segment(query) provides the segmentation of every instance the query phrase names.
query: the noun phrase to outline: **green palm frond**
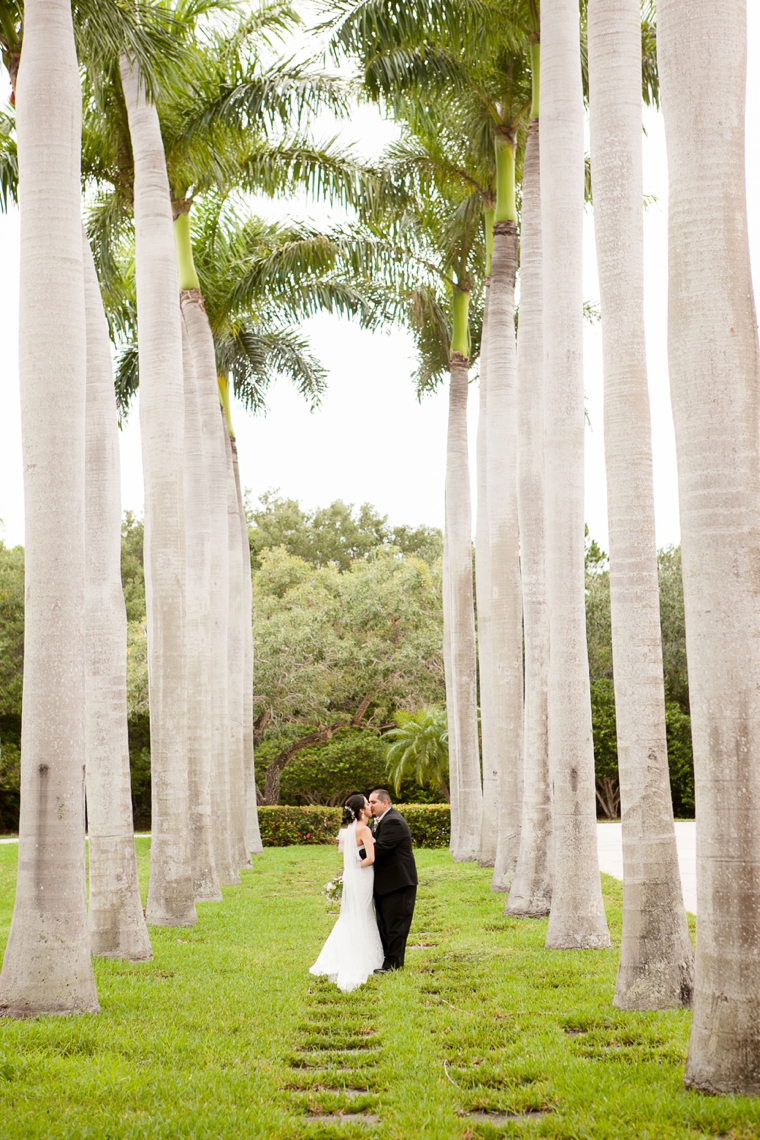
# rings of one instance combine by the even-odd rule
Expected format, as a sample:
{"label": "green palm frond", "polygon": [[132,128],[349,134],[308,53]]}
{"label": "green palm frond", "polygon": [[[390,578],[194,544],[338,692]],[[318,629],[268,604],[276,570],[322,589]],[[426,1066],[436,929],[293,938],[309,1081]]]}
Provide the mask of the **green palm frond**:
{"label": "green palm frond", "polygon": [[447,720],[445,710],[433,707],[421,709],[413,714],[401,711],[394,715],[397,726],[386,734],[386,739],[390,741],[385,753],[386,769],[397,794],[405,780],[414,780],[419,786],[442,787],[448,792],[447,786],[449,757]]}
{"label": "green palm frond", "polygon": [[348,92],[344,80],[319,73],[310,73],[291,62],[277,65],[250,77],[243,78],[236,84],[220,83],[218,93],[185,125],[184,140],[191,143],[195,136],[218,124],[255,129],[260,128],[262,121],[271,127],[278,124],[286,128],[302,122],[306,116],[327,110],[336,115],[345,115],[349,107]]}
{"label": "green palm frond", "polygon": [[309,350],[307,341],[291,329],[264,329],[249,323],[233,326],[217,343],[217,362],[220,373],[231,377],[235,395],[250,412],[259,413],[266,411],[266,393],[272,382],[280,377],[290,380],[312,409],[318,406],[326,387],[326,370]]}
{"label": "green palm frond", "polygon": [[15,120],[11,113],[0,113],[0,208],[6,212],[10,203],[18,203],[18,157],[15,136]]}

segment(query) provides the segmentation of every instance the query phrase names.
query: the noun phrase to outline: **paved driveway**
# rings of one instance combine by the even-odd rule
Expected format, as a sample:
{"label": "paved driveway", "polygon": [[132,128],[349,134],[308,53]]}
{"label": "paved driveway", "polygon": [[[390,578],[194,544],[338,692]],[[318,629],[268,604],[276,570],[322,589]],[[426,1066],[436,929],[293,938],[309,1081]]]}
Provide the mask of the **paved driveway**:
{"label": "paved driveway", "polygon": [[[696,914],[697,905],[696,892],[696,868],[695,823],[691,821],[675,822],[677,847],[685,907],[691,913]],[[597,824],[598,848],[600,870],[622,880],[623,876],[622,851],[622,824],[613,822]]]}

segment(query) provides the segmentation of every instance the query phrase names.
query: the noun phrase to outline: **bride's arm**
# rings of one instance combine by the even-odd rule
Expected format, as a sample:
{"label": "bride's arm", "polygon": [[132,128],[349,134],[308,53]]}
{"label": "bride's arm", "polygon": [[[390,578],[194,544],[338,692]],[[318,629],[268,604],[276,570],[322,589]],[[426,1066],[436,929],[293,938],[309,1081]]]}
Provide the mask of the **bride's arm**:
{"label": "bride's arm", "polygon": [[374,843],[374,837],[369,827],[365,825],[361,830],[357,829],[357,840],[358,846],[364,846],[366,853],[366,858],[360,861],[360,867],[366,867],[371,865],[375,862]]}
{"label": "bride's arm", "polygon": [[337,841],[339,852],[343,854],[346,833],[346,829],[340,829]]}

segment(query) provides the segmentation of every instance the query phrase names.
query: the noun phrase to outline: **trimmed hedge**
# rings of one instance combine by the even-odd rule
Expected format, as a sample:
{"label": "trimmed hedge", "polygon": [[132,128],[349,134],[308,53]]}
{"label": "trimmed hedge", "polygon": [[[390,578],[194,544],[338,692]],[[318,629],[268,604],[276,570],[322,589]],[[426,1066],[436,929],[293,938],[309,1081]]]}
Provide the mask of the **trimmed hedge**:
{"label": "trimmed hedge", "polygon": [[[258,813],[263,847],[298,845],[327,844],[334,843],[341,825],[342,809],[337,807],[311,806],[307,807],[259,806]],[[414,846],[430,848],[448,848],[450,836],[450,809],[448,804],[412,804],[408,805],[395,805],[409,825]]]}

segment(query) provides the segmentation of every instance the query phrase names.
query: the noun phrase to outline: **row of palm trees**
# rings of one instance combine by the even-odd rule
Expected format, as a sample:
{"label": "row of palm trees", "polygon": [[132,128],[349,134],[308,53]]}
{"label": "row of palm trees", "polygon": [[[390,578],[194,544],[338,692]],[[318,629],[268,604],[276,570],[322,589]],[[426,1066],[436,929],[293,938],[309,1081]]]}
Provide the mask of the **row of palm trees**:
{"label": "row of palm trees", "polygon": [[[421,382],[439,379],[448,358],[450,382],[444,600],[453,856],[494,864],[494,889],[508,890],[507,913],[549,916],[547,945],[559,949],[609,946],[598,875],[583,566],[583,432],[581,246],[584,197],[584,97],[588,105],[603,332],[613,640],[624,851],[624,928],[615,1004],[647,1010],[695,1005],[687,1084],[717,1092],[758,1092],[758,1046],[750,1025],[758,988],[754,892],[759,834],[756,822],[755,570],[751,562],[758,505],[757,339],[748,256],[743,165],[747,6],[740,0],[712,4],[661,0],[658,50],[670,165],[670,359],[679,465],[686,610],[697,788],[700,933],[695,967],[680,886],[668,776],[656,564],[651,442],[643,321],[642,99],[658,99],[653,4],[626,0],[545,0],[481,5],[473,1],[356,4],[346,0],[332,20],[333,45],[358,59],[366,91],[402,123],[401,161],[425,184],[407,246],[445,278],[449,296],[417,289],[409,306],[422,359]],[[480,349],[476,574],[482,777],[479,773],[466,412],[467,374]],[[701,142],[714,127],[714,84],[726,95],[717,145],[704,162]],[[514,338],[518,221],[520,230],[520,329]],[[478,250],[470,223],[482,211],[485,248]],[[482,329],[468,328],[468,304],[474,296]],[[520,218],[514,204],[515,169],[520,183]]]}
{"label": "row of palm trees", "polygon": [[[444,595],[453,856],[494,866],[493,889],[506,891],[508,914],[549,917],[547,945],[558,950],[609,946],[598,873],[584,585],[581,235],[586,181],[583,99],[588,100],[603,328],[613,636],[624,851],[624,931],[615,1003],[629,1009],[695,1006],[687,1083],[718,1092],[757,1092],[756,848],[755,571],[758,499],[757,340],[747,246],[743,164],[746,12],[743,0],[661,0],[658,51],[670,162],[671,369],[679,465],[686,613],[697,787],[700,936],[695,969],[680,887],[668,777],[654,535],[651,445],[643,330],[641,98],[658,98],[652,8],[631,0],[531,0],[348,0],[328,11],[331,49],[358,62],[363,90],[401,125],[381,176],[299,136],[272,150],[261,121],[342,102],[334,82],[249,64],[240,52],[251,28],[203,27],[203,0],[127,8],[98,35],[97,5],[26,0],[23,45],[5,32],[6,62],[15,82],[22,227],[21,363],[27,508],[28,595],[19,889],[0,988],[0,1009],[15,1013],[96,1008],[85,907],[82,796],[84,754],[91,836],[92,948],[139,958],[150,953],[136,891],[122,694],[123,622],[114,542],[115,422],[104,312],[122,349],[118,388],[126,403],[139,375],[144,458],[154,824],[148,923],[193,923],[195,900],[215,898],[257,848],[251,723],[250,562],[229,413],[229,382],[255,405],[274,360],[314,397],[324,379],[290,330],[261,334],[250,312],[289,314],[320,306],[376,320],[404,319],[417,339],[420,389],[450,377]],[[299,179],[362,213],[357,226],[330,234],[266,232],[229,206],[231,191],[277,191]],[[470,366],[480,357],[480,374],[475,624],[466,412]],[[81,170],[91,190],[90,228],[95,259],[81,236]],[[83,136],[76,35],[100,66],[86,67]],[[724,100],[719,145],[707,149],[717,88]],[[515,339],[517,265],[520,273],[519,330]],[[192,82],[166,82],[183,67]],[[54,525],[72,520],[64,543]],[[1,185],[13,186],[9,155]]]}
{"label": "row of palm trees", "polygon": [[[203,23],[212,3],[184,0],[171,5],[72,4],[67,0],[1,5],[3,40],[16,110],[16,130],[4,133],[3,174],[6,201],[19,198],[23,253],[20,341],[28,346],[21,369],[28,534],[26,676],[18,889],[12,929],[0,979],[0,1010],[11,1015],[97,1009],[91,954],[142,960],[152,956],[147,926],[194,924],[196,900],[215,900],[260,851],[253,752],[253,662],[250,555],[230,405],[230,383],[248,406],[260,404],[273,373],[289,374],[308,397],[318,398],[324,374],[287,318],[322,308],[355,313],[370,324],[380,311],[375,301],[334,271],[344,239],[293,226],[267,227],[234,205],[233,191],[274,191],[297,182],[347,203],[372,177],[338,149],[319,148],[302,132],[271,144],[256,122],[277,116],[290,128],[307,107],[342,105],[333,81],[294,67],[263,68],[256,41],[293,24],[296,15],[281,3]],[[145,494],[145,562],[151,721],[152,797],[151,873],[146,912],[142,914],[134,846],[126,714],[126,616],[121,586],[118,424],[139,381]],[[196,271],[189,214],[201,196],[199,267]],[[85,900],[84,793],[89,832],[90,909]],[[111,343],[120,350],[115,387]],[[89,232],[82,231],[83,186]]]}

